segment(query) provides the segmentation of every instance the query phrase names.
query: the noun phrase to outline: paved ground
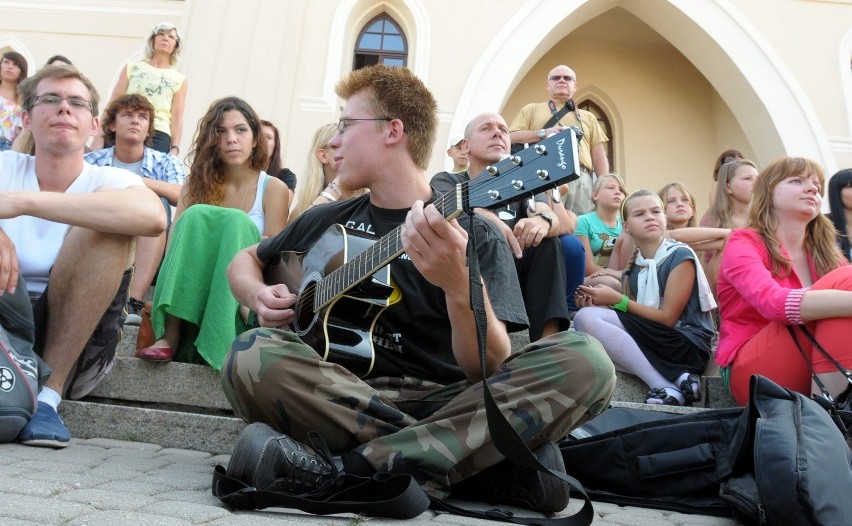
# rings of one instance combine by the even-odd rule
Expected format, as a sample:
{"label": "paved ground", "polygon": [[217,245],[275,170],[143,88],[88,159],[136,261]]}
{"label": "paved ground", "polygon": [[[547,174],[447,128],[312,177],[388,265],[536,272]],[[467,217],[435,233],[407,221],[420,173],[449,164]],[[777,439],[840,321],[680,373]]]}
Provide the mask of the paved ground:
{"label": "paved ground", "polygon": [[[252,512],[234,512],[224,507],[210,492],[212,469],[215,464],[227,464],[228,456],[214,456],[203,452],[165,448],[152,444],[105,439],[73,440],[69,447],[61,450],[28,447],[17,444],[0,444],[0,526],[65,525],[113,526],[118,525],[265,525],[378,526],[402,523],[398,521],[359,518],[354,516],[313,516],[287,510]],[[734,521],[712,517],[680,514],[596,503],[596,525],[635,525],[639,526],[684,525],[731,526]],[[430,511],[406,523],[416,526],[435,525],[483,525],[491,522],[448,515],[437,515]],[[568,512],[579,508],[580,503],[572,499]],[[515,510],[519,514],[530,515],[522,510]]]}

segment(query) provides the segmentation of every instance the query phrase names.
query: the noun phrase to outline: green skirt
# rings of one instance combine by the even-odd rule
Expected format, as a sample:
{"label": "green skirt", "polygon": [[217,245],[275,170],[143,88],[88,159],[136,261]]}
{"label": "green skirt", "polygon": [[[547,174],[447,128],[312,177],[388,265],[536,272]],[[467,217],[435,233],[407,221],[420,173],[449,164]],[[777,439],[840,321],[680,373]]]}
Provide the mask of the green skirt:
{"label": "green skirt", "polygon": [[166,314],[183,320],[180,341],[174,355],[174,361],[208,364],[220,371],[223,360],[236,336],[247,329],[239,313],[239,304],[231,292],[226,273],[227,267],[237,252],[260,241],[260,232],[243,210],[200,204],[187,208],[174,225],[170,242],[156,283],[152,321],[156,337],[161,338],[165,331]]}

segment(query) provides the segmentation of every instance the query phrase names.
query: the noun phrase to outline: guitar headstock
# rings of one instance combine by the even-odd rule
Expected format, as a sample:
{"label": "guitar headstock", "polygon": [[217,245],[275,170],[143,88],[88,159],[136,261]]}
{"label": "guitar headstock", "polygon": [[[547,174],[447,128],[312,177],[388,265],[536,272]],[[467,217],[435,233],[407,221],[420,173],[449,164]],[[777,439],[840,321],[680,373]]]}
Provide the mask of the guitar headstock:
{"label": "guitar headstock", "polygon": [[568,128],[488,167],[462,189],[462,209],[485,208],[496,208],[579,178],[579,164],[577,152],[578,139],[573,129]]}

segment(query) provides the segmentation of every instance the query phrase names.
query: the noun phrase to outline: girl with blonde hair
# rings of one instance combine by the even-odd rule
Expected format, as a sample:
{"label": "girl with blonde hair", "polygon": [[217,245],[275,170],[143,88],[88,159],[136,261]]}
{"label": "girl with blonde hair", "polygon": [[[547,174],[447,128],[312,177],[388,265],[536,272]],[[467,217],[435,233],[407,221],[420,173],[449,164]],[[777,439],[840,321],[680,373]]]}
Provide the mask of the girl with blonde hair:
{"label": "girl with blonde hair", "polygon": [[328,145],[332,138],[338,130],[338,123],[323,125],[315,131],[307,159],[307,170],[296,187],[294,204],[291,213],[291,220],[300,215],[311,206],[348,199],[363,194],[366,190],[349,190],[339,186],[334,165],[334,149]]}
{"label": "girl with blonde hair", "polygon": [[626,198],[621,210],[624,229],[637,247],[624,272],[622,284],[623,294],[603,285],[578,287],[576,303],[582,307],[574,318],[575,330],[592,335],[600,341],[617,368],[640,377],[651,388],[645,398],[648,404],[667,405],[688,405],[701,399],[698,375],[703,372],[710,357],[712,338],[715,332],[710,312],[716,305],[696,254],[687,245],[668,238],[663,203],[659,196],[647,190],[639,190]]}
{"label": "girl with blonde hair", "polygon": [[585,285],[604,283],[616,290],[620,290],[621,271],[606,268],[609,258],[613,252],[616,241],[622,230],[622,220],[620,214],[621,205],[626,193],[624,181],[618,175],[610,174],[597,177],[592,189],[592,199],[594,203],[594,211],[579,216],[574,235],[578,237],[582,243],[585,251]]}

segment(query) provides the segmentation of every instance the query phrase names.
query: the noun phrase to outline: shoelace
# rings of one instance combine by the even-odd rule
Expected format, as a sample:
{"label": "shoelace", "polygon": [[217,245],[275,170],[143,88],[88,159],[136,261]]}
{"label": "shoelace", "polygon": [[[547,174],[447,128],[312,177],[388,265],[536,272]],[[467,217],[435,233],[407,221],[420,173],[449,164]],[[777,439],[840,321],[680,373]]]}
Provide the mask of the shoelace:
{"label": "shoelace", "polygon": [[[292,483],[294,488],[315,488],[302,494],[307,497],[325,495],[339,478],[340,473],[334,461],[333,456],[322,436],[312,430],[307,436],[308,445],[313,449],[313,454],[307,451],[300,453],[294,452],[292,461],[293,465],[288,474],[287,478],[288,482]],[[326,462],[331,469],[329,474],[323,474],[323,468],[315,457],[319,457]]]}

